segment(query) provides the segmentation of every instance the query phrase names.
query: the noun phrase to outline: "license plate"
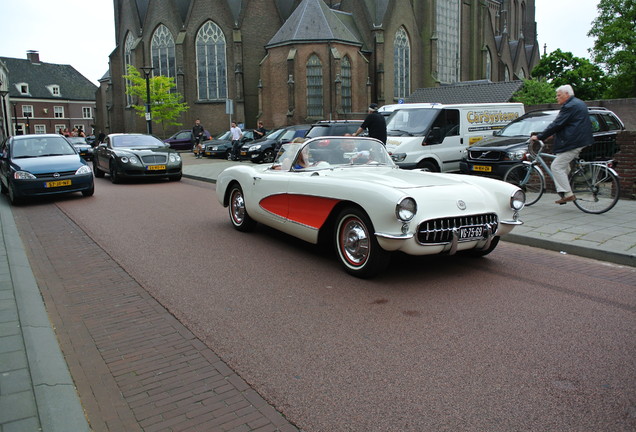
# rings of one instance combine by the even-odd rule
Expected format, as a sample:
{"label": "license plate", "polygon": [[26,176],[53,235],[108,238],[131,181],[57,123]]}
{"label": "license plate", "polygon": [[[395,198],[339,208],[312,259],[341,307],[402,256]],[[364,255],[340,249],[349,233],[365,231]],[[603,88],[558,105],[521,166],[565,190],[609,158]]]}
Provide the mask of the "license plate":
{"label": "license plate", "polygon": [[473,171],[490,172],[492,172],[492,167],[490,166],[475,165],[472,167]]}
{"label": "license plate", "polygon": [[166,165],[151,165],[147,167],[147,170],[166,170]]}
{"label": "license plate", "polygon": [[459,228],[459,240],[464,241],[474,240],[479,239],[483,239],[484,227],[483,225],[475,225],[471,226],[464,226]]}
{"label": "license plate", "polygon": [[69,178],[69,180],[63,180],[47,182],[45,183],[45,187],[48,188],[61,187],[65,186],[69,186],[73,183],[72,182]]}
{"label": "license plate", "polygon": [[211,155],[211,152],[204,152],[204,155],[209,156]]}
{"label": "license plate", "polygon": [[247,154],[247,152],[243,151],[240,153],[242,156],[246,156]]}

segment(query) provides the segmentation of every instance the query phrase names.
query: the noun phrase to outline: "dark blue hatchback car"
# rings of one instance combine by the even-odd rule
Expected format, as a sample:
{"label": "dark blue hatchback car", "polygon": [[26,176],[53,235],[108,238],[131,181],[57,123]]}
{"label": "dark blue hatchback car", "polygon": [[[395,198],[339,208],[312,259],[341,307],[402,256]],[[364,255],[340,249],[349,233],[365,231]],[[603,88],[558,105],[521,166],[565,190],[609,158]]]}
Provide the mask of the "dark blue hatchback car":
{"label": "dark blue hatchback car", "polygon": [[80,192],[85,196],[92,196],[94,192],[94,177],[91,169],[68,141],[62,136],[55,134],[36,134],[15,136],[7,138],[0,147],[1,156],[0,161],[0,185],[3,193],[7,193],[12,204],[18,204],[23,198]]}

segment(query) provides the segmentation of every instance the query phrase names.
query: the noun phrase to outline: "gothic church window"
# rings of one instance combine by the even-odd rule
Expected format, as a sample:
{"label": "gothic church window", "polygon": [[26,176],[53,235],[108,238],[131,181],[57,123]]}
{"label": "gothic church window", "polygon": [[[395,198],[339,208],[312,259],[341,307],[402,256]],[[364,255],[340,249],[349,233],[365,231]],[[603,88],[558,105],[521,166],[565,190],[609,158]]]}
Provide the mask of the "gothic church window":
{"label": "gothic church window", "polygon": [[310,117],[323,117],[323,75],[322,64],[319,58],[314,54],[308,60],[306,69],[307,79],[307,115]]}
{"label": "gothic church window", "polygon": [[[132,65],[132,51],[134,47],[135,43],[135,39],[129,31],[126,38],[124,48],[124,75],[128,75],[128,67]],[[127,105],[129,106],[133,104],[133,99],[131,95],[126,92],[126,97]],[[130,80],[126,80],[125,84],[126,90],[132,84]]]}
{"label": "gothic church window", "polygon": [[196,39],[196,56],[197,74],[198,96],[199,100],[218,100],[227,98],[227,71],[226,48],[226,41],[223,33],[218,25],[211,21],[207,21],[199,30]]}
{"label": "gothic church window", "polygon": [[437,18],[436,25],[438,39],[437,46],[438,62],[437,66],[438,80],[443,83],[454,83],[459,80],[460,50],[460,15],[459,0],[446,0],[437,2],[436,13]]}
{"label": "gothic church window", "polygon": [[394,97],[397,99],[406,97],[410,95],[410,44],[408,36],[404,27],[400,27],[400,29],[396,32],[394,44]]}
{"label": "gothic church window", "polygon": [[153,75],[160,75],[174,78],[176,77],[175,70],[175,43],[172,35],[166,26],[162,24],[156,30],[153,35],[151,44]]}

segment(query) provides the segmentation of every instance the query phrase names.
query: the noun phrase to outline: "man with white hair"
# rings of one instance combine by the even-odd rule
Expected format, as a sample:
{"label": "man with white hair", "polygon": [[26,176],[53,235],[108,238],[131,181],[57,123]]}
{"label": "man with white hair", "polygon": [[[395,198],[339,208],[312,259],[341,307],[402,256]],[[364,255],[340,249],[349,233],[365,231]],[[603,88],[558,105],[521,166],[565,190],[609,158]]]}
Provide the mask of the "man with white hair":
{"label": "man with white hair", "polygon": [[544,131],[531,135],[532,140],[544,140],[554,134],[553,151],[556,156],[551,165],[557,192],[562,196],[555,204],[565,204],[577,199],[571,190],[568,179],[571,161],[578,157],[584,147],[593,144],[593,135],[592,126],[586,104],[574,96],[574,91],[570,85],[563,85],[556,89],[556,98],[561,107],[559,113],[553,122],[548,125]]}

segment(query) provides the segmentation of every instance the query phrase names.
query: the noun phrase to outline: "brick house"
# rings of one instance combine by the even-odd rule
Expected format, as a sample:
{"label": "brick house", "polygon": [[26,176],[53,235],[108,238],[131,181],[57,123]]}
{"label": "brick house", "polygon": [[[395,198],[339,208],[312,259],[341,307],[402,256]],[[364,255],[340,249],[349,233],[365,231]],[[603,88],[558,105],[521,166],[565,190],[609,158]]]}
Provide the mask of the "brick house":
{"label": "brick house", "polygon": [[10,134],[43,133],[57,133],[62,129],[82,128],[87,135],[93,133],[95,106],[95,95],[97,87],[70,65],[62,65],[41,62],[37,51],[29,51],[26,59],[0,57],[0,61],[6,64],[8,84],[8,100],[6,104],[6,111]]}

